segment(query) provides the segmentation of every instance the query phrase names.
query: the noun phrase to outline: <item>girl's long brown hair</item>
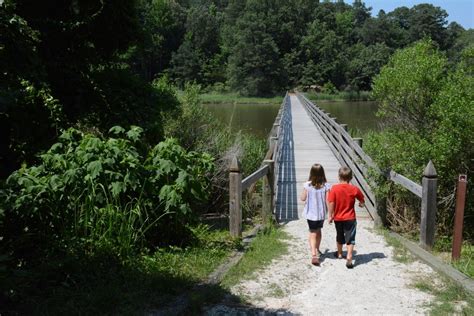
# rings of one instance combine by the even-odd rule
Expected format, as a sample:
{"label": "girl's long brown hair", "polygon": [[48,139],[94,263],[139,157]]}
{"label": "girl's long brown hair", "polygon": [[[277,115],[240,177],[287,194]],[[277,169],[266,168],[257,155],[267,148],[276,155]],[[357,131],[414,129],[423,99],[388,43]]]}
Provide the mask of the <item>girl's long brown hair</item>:
{"label": "girl's long brown hair", "polygon": [[319,164],[314,164],[311,168],[309,178],[308,180],[311,181],[311,185],[316,188],[321,188],[327,181],[325,175],[324,168]]}

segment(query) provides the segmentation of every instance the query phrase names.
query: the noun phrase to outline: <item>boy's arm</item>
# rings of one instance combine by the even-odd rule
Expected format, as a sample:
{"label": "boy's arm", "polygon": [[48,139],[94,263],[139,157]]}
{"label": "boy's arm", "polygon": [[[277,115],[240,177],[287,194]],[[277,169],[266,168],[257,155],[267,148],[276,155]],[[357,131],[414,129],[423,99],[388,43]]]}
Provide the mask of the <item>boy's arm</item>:
{"label": "boy's arm", "polygon": [[357,188],[357,192],[356,197],[358,199],[359,203],[359,207],[365,207],[365,199],[363,194],[359,188]]}
{"label": "boy's arm", "polygon": [[334,202],[327,202],[328,204],[328,211],[329,213],[328,218],[328,222],[331,223],[333,222],[334,216]]}
{"label": "boy's arm", "polygon": [[307,197],[307,192],[306,188],[303,188],[303,191],[300,197],[301,201],[305,202]]}
{"label": "boy's arm", "polygon": [[328,208],[328,222],[331,223],[333,222],[334,216],[335,202],[334,191],[331,189],[327,195],[326,200],[326,201]]}

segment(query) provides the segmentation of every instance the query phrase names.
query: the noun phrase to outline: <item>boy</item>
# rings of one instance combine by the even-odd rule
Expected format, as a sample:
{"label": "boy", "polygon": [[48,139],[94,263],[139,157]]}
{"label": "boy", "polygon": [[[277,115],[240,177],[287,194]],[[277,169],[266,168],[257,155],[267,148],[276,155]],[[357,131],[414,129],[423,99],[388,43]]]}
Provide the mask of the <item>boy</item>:
{"label": "boy", "polygon": [[352,257],[355,240],[357,221],[356,223],[355,202],[357,198],[360,207],[364,207],[364,196],[358,187],[350,184],[352,177],[352,170],[347,167],[341,167],[339,170],[339,184],[333,186],[328,195],[329,209],[329,224],[334,220],[337,233],[337,251],[336,258],[342,258],[342,248],[343,244],[347,244],[347,259],[346,266],[349,270],[353,268]]}

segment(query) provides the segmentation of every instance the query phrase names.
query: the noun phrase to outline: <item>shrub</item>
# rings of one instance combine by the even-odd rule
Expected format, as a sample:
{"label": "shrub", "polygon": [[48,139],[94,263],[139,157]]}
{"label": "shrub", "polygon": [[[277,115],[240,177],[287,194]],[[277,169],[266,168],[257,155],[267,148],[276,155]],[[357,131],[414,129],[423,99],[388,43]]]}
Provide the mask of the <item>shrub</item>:
{"label": "shrub", "polygon": [[[474,52],[473,47],[464,51],[462,60],[455,70],[449,72],[445,58],[427,41],[423,41],[407,49],[397,52],[391,59],[388,65],[384,67],[374,83],[374,94],[382,103],[379,115],[390,121],[390,127],[381,132],[369,135],[367,142],[366,149],[382,169],[390,168],[420,183],[423,170],[429,160],[433,161],[438,174],[438,211],[437,215],[438,233],[450,235],[453,222],[456,180],[459,173],[471,175],[474,168],[472,140],[474,136],[474,81],[472,63]],[[419,219],[419,200],[406,198],[406,192],[395,185],[389,189],[389,198],[393,201],[398,201],[399,210],[392,214],[394,217]],[[474,200],[472,192],[468,192],[465,216],[465,233],[469,234],[474,226]],[[410,210],[408,215],[402,212],[406,209]]]}
{"label": "shrub", "polygon": [[12,256],[18,258],[32,258],[39,252],[43,253],[59,247],[69,247],[75,244],[85,246],[93,252],[101,247],[122,255],[141,250],[145,244],[154,245],[171,240],[182,240],[181,231],[185,230],[186,224],[198,217],[192,208],[196,201],[206,199],[209,185],[208,175],[213,171],[213,162],[209,155],[186,151],[173,139],[167,139],[148,152],[144,149],[140,150],[142,128],[134,127],[127,131],[117,126],[110,130],[111,137],[101,137],[70,129],[63,133],[58,142],[40,157],[41,164],[30,167],[24,166],[9,177],[1,191],[2,200],[0,205],[1,213],[2,236]]}

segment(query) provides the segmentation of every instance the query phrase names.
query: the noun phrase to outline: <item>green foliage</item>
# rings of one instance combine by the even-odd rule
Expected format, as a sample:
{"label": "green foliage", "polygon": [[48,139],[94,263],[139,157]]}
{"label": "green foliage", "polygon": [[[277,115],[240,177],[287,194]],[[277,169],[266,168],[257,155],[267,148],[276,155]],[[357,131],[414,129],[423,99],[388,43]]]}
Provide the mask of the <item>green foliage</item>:
{"label": "green foliage", "polygon": [[329,81],[324,84],[322,88],[322,92],[328,94],[332,95],[337,93],[337,90],[333,83]]}
{"label": "green foliage", "polygon": [[446,60],[444,56],[437,50],[433,46],[431,41],[422,41],[409,48],[398,51],[392,56],[387,66],[383,68],[378,76],[374,79],[373,93],[376,99],[381,100],[380,109],[378,115],[390,122],[394,123],[409,129],[415,129],[421,133],[426,129],[430,129],[430,123],[432,119],[429,115],[431,106],[444,83]]}
{"label": "green foliage", "polygon": [[[137,126],[127,131],[117,126],[109,130],[113,136],[105,138],[87,134],[71,129],[61,135],[60,142],[52,146],[50,150],[41,156],[41,164],[29,168],[23,167],[8,178],[2,193],[2,234],[13,255],[32,257],[38,252],[47,253],[60,245],[71,246],[75,243],[90,245],[92,253],[103,246],[123,255],[140,250],[146,244],[160,244],[167,238],[185,241],[178,233],[186,224],[196,219],[197,213],[191,208],[197,201],[205,199],[208,195],[209,182],[207,178],[214,168],[210,155],[184,151],[173,139],[167,139],[148,152],[142,152],[138,147],[143,130]],[[38,248],[38,244],[49,245]]]}
{"label": "green foliage", "polygon": [[[445,58],[426,40],[393,55],[388,65],[383,68],[374,85],[374,94],[381,102],[380,115],[390,121],[390,127],[381,132],[369,135],[365,147],[370,156],[375,159],[380,168],[394,170],[419,183],[424,168],[429,160],[433,160],[438,176],[438,194],[440,202],[437,215],[438,231],[441,235],[450,233],[452,229],[455,186],[458,175],[462,173],[470,176],[474,167],[473,163],[472,140],[474,136],[474,108],[473,99],[474,83],[472,67],[473,49],[467,49],[462,53],[463,58],[454,71],[449,71]],[[413,217],[417,222],[419,218],[419,200],[408,198],[406,191],[392,185],[389,191],[392,200],[400,202],[394,216],[402,218]],[[474,207],[472,195],[468,191],[465,215],[465,231],[468,238],[472,238],[469,233],[474,225],[473,217]]]}
{"label": "green foliage", "polygon": [[223,79],[219,73],[220,62],[222,61],[219,55],[219,31],[222,18],[222,12],[217,12],[217,8],[212,3],[209,7],[206,5],[192,7],[187,11],[186,32],[184,40],[172,57],[172,72],[178,84],[182,87],[185,82],[191,82],[195,80],[204,84],[210,84]]}

